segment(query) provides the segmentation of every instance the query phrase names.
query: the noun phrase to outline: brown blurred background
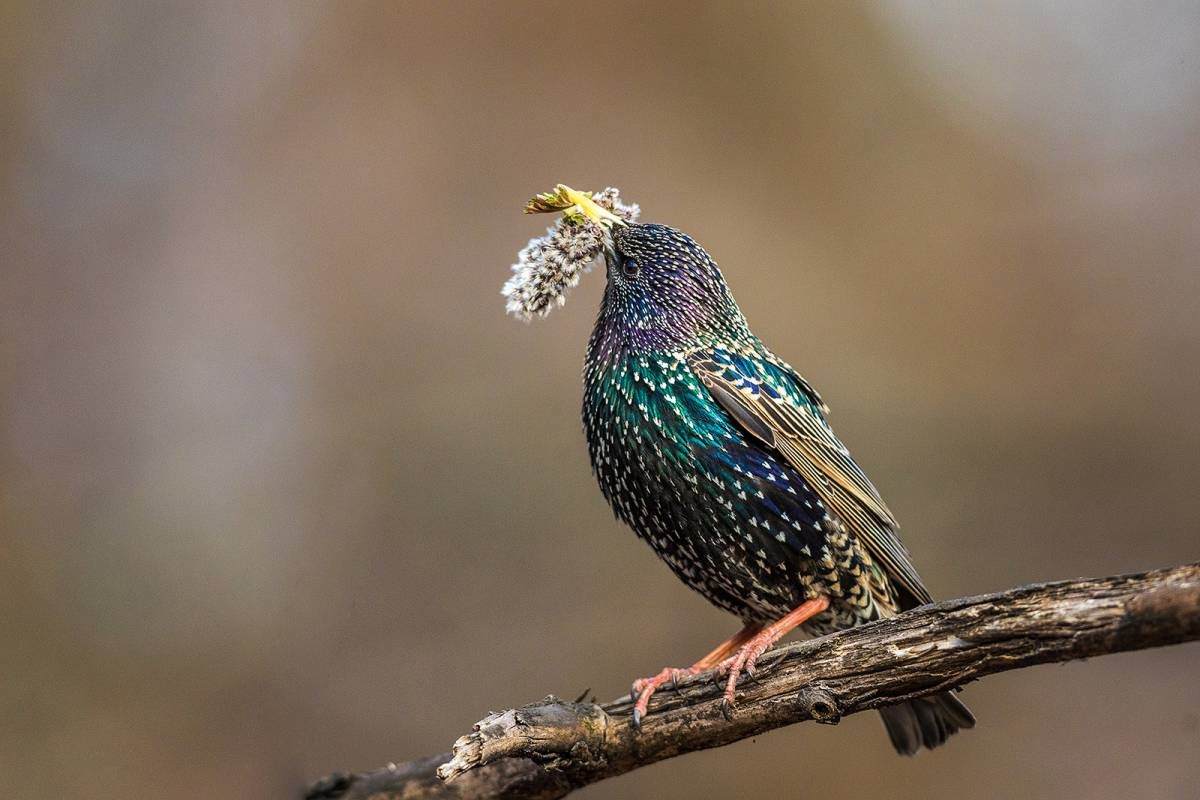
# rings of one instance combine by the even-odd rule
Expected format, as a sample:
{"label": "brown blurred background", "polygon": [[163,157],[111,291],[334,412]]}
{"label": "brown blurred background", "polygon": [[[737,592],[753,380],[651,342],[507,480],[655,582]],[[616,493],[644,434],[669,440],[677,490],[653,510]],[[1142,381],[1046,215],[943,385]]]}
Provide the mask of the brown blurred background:
{"label": "brown blurred background", "polygon": [[[758,333],[816,384],[833,407],[834,422],[905,524],[905,537],[935,595],[953,596],[1046,579],[1131,571],[1197,559],[1200,457],[1200,7],[1193,3],[894,2],[766,5],[559,3],[90,4],[8,6],[3,26],[0,371],[0,776],[21,797],[288,797],[317,775],[441,751],[489,709],[590,689],[607,699],[665,664],[688,662],[737,626],[680,584],[608,511],[590,475],[578,418],[580,363],[604,278],[594,273],[550,319],[526,326],[505,317],[498,290],[517,249],[546,223],[519,215],[523,200],[561,180],[587,189],[617,184],[655,220],[691,231],[718,259]],[[967,690],[981,725],[942,751],[906,761],[893,755],[876,715],[854,716],[835,729],[806,725],[656,766],[582,791],[580,798],[1052,798],[1196,798],[1200,783],[1200,649],[1196,645],[1000,675]]]}

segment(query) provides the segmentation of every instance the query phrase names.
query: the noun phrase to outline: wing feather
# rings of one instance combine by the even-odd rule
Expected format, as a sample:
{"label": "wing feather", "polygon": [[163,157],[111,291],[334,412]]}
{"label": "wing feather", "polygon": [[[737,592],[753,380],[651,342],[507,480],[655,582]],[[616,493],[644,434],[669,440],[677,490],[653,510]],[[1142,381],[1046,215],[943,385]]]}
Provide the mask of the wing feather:
{"label": "wing feather", "polygon": [[735,422],[765,446],[780,453],[814,489],[825,504],[843,520],[897,587],[912,597],[905,607],[931,602],[931,598],[897,534],[898,523],[880,495],[823,418],[824,407],[814,391],[782,361],[770,362],[777,372],[787,376],[800,396],[799,402],[771,389],[753,369],[753,360],[732,358],[728,352],[708,348],[688,354],[688,363],[716,401]]}

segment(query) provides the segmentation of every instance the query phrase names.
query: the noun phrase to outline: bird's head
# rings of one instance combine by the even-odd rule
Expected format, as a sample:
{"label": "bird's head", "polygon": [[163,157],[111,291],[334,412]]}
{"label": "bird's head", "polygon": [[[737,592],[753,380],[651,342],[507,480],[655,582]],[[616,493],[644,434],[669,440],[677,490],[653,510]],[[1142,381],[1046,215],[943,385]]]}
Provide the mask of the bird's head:
{"label": "bird's head", "polygon": [[525,205],[525,213],[562,213],[545,235],[534,239],[520,252],[511,277],[502,290],[509,312],[526,321],[564,303],[566,291],[575,286],[597,256],[604,253],[608,281],[592,345],[609,354],[623,350],[675,352],[693,345],[748,342],[754,340],[712,257],[687,234],[661,224],[638,224],[639,206],[621,202],[617,189],[610,187],[599,193],[578,191],[560,183],[551,191],[536,195]]}
{"label": "bird's head", "polygon": [[746,323],[716,264],[709,254],[686,233],[661,224],[620,224],[611,226],[605,249],[608,282],[604,296],[600,323],[617,328],[634,347],[656,350],[672,350],[705,342],[728,341],[748,334]]}

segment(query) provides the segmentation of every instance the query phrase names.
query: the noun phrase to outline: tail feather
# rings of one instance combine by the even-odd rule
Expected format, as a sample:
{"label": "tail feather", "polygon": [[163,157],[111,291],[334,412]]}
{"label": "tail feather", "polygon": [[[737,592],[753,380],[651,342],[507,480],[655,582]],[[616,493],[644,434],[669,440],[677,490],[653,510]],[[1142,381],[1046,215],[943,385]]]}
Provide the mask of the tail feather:
{"label": "tail feather", "polygon": [[922,748],[931,749],[941,745],[952,735],[960,730],[974,727],[975,719],[971,712],[953,693],[947,693],[914,699],[901,704],[882,708],[880,712],[894,748],[902,755],[914,755]]}

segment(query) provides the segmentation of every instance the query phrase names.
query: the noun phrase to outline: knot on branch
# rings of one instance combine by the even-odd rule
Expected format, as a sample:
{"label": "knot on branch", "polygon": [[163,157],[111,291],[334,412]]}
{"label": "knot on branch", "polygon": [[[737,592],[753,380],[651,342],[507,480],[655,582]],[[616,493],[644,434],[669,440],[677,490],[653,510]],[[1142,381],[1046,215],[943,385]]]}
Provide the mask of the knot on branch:
{"label": "knot on branch", "polygon": [[797,706],[804,715],[819,723],[834,725],[839,724],[841,717],[841,711],[837,700],[832,693],[820,686],[811,685],[805,687],[799,691],[796,698]]}

